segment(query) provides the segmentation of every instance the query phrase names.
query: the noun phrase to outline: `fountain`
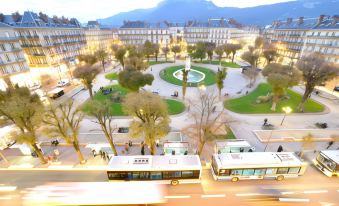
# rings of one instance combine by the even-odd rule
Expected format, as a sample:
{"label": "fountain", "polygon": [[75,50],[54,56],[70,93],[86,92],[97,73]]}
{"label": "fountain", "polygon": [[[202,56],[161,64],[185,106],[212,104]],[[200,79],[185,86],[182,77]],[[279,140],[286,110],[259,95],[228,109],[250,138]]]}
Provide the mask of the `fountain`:
{"label": "fountain", "polygon": [[[186,61],[184,70],[187,71],[188,71],[188,78],[187,82],[190,83],[196,83],[200,82],[205,78],[205,74],[201,72],[194,69],[191,69],[191,61],[190,57],[186,57]],[[181,69],[176,71],[173,74],[174,77],[182,81],[183,77],[182,71]]]}

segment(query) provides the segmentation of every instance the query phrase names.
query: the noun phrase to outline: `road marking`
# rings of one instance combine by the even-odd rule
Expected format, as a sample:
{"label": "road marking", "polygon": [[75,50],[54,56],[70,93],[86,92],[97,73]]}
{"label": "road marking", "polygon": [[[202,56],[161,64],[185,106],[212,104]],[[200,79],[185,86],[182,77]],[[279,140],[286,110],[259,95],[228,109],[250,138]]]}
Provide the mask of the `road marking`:
{"label": "road marking", "polygon": [[15,186],[0,186],[0,192],[9,192],[14,191],[18,188]]}
{"label": "road marking", "polygon": [[182,196],[165,196],[163,197],[167,199],[171,199],[182,198],[180,199],[186,198],[190,198],[192,197],[188,195],[184,195]]}
{"label": "road marking", "polygon": [[284,202],[308,202],[311,200],[309,199],[302,199],[298,198],[300,199],[296,198],[279,198],[279,201]]}
{"label": "road marking", "polygon": [[240,197],[243,196],[256,196],[263,195],[265,194],[255,193],[239,193],[241,194],[237,194],[235,195]]}
{"label": "road marking", "polygon": [[307,194],[311,194],[321,193],[325,193],[329,192],[326,190],[308,190],[310,191],[305,191],[302,193]]}
{"label": "road marking", "polygon": [[291,191],[287,191],[285,192],[281,192],[282,195],[287,195],[294,194],[296,193]]}
{"label": "road marking", "polygon": [[6,196],[4,197],[0,197],[0,200],[11,200],[13,198],[10,196]]}
{"label": "road marking", "polygon": [[227,196],[224,194],[211,194],[209,195],[201,195],[201,198],[219,198]]}

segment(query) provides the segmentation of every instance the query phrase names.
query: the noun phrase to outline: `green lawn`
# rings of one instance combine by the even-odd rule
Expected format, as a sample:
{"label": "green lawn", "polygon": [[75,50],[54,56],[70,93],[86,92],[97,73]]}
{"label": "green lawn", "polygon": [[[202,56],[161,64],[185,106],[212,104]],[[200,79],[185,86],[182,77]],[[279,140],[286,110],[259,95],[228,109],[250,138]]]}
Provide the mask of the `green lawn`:
{"label": "green lawn", "polygon": [[[169,99],[167,99],[165,100],[168,106],[168,111],[170,115],[173,115],[181,113],[185,110],[185,106],[182,102],[175,100]],[[116,103],[112,102],[113,111],[113,115],[116,116],[127,116],[122,110],[122,104],[120,103]],[[111,88],[115,91],[120,91],[122,95],[126,95],[127,94],[129,90],[119,85],[111,85],[104,88]],[[110,99],[110,95],[105,95],[101,92],[97,92],[94,96],[93,98],[96,100],[103,101],[107,99]],[[86,106],[86,102],[81,109],[85,112],[87,112],[89,108],[87,107]]]}
{"label": "green lawn", "polygon": [[[302,96],[299,94],[289,89],[288,89],[287,93],[290,98],[289,100],[283,100],[279,101],[277,105],[277,109],[275,112],[271,111],[271,102],[256,104],[256,100],[258,96],[264,96],[271,92],[272,87],[268,84],[264,83],[258,86],[253,92],[245,96],[239,98],[227,100],[224,104],[226,108],[234,112],[241,113],[283,113],[282,107],[288,106],[292,108],[293,112],[299,112],[297,108],[301,100]],[[320,112],[324,111],[324,106],[314,101],[309,99],[305,104],[305,112]]]}
{"label": "green lawn", "polygon": [[[204,78],[201,82],[188,84],[189,87],[195,87],[199,85],[210,85],[215,84],[216,80],[216,73],[211,70],[208,69],[203,67],[191,66],[192,69],[199,71],[205,74],[205,80]],[[163,69],[160,73],[160,77],[164,80],[170,83],[181,86],[182,85],[182,81],[178,79],[173,76],[173,73],[184,68],[183,64],[179,66],[174,66]]]}
{"label": "green lawn", "polygon": [[158,62],[154,61],[149,61],[148,64],[150,66],[159,64],[170,63],[175,63],[172,61],[156,61]]}
{"label": "green lawn", "polygon": [[[221,64],[224,67],[239,68],[240,68],[240,65],[239,65],[235,63],[222,61]],[[214,65],[218,65],[220,64],[218,60],[214,60],[210,62],[209,60],[203,60],[202,62],[198,61],[194,61],[195,63],[210,64]]]}
{"label": "green lawn", "polygon": [[106,74],[105,77],[106,79],[111,80],[117,80],[118,78],[118,74],[113,72],[113,73]]}

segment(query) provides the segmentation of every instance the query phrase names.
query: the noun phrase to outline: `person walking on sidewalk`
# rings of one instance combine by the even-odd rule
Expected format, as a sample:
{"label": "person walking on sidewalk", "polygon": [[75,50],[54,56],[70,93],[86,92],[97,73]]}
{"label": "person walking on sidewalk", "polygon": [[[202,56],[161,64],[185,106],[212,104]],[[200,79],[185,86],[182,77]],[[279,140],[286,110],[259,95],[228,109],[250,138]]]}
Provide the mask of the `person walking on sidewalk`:
{"label": "person walking on sidewalk", "polygon": [[141,147],[141,155],[145,155],[145,145],[143,141],[142,140]]}
{"label": "person walking on sidewalk", "polygon": [[125,148],[127,154],[129,151],[129,144],[127,143],[125,143]]}

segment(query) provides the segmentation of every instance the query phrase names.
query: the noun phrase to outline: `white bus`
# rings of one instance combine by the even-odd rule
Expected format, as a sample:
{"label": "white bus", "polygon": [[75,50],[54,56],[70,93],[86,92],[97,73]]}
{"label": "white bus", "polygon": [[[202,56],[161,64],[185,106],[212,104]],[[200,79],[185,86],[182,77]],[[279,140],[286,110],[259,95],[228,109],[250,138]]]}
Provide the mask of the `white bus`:
{"label": "white bus", "polygon": [[254,151],[256,149],[250,145],[246,140],[238,139],[234,140],[217,141],[215,144],[215,153],[219,154],[226,153],[234,153]]}
{"label": "white bus", "polygon": [[153,156],[148,155],[144,156],[113,156],[109,163],[107,172],[109,181],[154,181],[160,183],[176,185],[180,183],[200,183],[202,168],[199,156],[195,155],[169,156]]}
{"label": "white bus", "polygon": [[325,151],[320,151],[316,158],[313,161],[314,165],[319,169],[326,175],[330,177],[334,176],[338,176],[339,178],[339,151],[337,150],[323,150]]}
{"label": "white bus", "polygon": [[267,152],[257,152],[255,153],[236,153],[214,154],[212,157],[212,166],[211,168],[213,176],[215,180],[227,180],[236,181],[244,179],[275,179],[279,181],[287,178],[297,177],[305,173],[306,168],[307,164],[301,161],[294,153],[286,152],[277,153]]}

